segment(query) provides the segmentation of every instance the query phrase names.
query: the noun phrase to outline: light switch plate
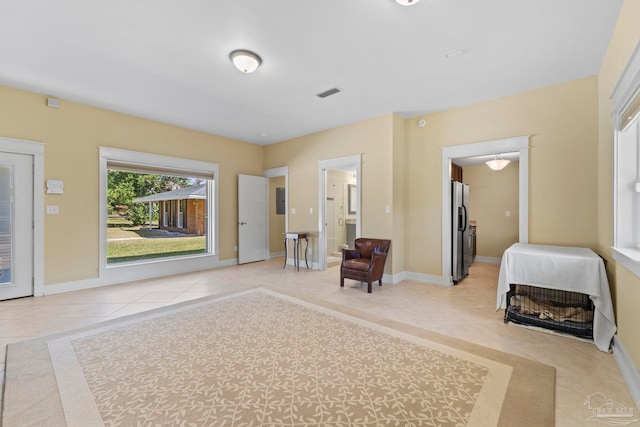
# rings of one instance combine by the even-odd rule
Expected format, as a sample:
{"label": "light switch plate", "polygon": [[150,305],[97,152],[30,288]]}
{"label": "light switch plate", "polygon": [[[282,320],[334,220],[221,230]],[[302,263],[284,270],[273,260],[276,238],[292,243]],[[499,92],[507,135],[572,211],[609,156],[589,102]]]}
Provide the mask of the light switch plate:
{"label": "light switch plate", "polygon": [[59,214],[59,206],[55,205],[49,205],[45,208],[47,209],[47,214],[51,215],[55,215]]}
{"label": "light switch plate", "polygon": [[47,188],[47,194],[63,194],[63,181],[59,180],[47,180],[46,184]]}

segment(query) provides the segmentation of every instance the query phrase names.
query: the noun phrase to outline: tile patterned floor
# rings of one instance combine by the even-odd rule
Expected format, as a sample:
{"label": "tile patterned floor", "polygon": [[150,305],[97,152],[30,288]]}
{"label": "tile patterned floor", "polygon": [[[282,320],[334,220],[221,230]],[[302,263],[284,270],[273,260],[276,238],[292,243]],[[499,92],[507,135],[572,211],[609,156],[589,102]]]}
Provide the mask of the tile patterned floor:
{"label": "tile patterned floor", "polygon": [[472,266],[469,277],[451,288],[406,281],[394,285],[374,286],[372,295],[366,292],[366,285],[347,280],[344,288],[339,288],[339,267],[332,267],[322,272],[302,269],[297,273],[291,265],[282,270],[282,258],[268,261],[86,290],[35,298],[26,298],[0,302],[0,378],[4,378],[4,364],[6,344],[31,338],[43,336],[159,307],[214,294],[263,286],[337,303],[541,362],[556,367],[556,426],[584,426],[593,412],[583,405],[587,395],[598,392],[639,414],[612,355],[598,351],[594,343],[538,332],[502,322],[502,312],[495,309],[498,266],[477,263]]}

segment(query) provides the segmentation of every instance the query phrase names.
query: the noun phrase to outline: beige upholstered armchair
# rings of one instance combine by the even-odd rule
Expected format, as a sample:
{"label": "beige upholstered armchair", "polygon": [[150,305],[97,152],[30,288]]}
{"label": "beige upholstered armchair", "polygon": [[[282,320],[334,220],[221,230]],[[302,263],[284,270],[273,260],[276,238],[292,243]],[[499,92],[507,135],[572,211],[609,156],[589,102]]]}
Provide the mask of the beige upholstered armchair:
{"label": "beige upholstered armchair", "polygon": [[389,251],[391,242],[390,240],[366,238],[359,238],[355,240],[355,249],[342,249],[342,260],[340,272],[340,286],[343,287],[345,278],[356,280],[368,283],[368,293],[372,293],[372,282],[378,280],[381,287],[382,285],[382,278],[387,255]]}

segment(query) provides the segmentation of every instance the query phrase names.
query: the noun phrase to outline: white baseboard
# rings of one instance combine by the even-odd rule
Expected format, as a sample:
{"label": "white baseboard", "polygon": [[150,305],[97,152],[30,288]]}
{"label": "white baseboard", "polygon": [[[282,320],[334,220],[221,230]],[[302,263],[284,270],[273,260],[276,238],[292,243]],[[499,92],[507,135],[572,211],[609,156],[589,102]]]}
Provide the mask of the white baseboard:
{"label": "white baseboard", "polygon": [[501,263],[501,258],[495,257],[479,256],[474,257],[474,262],[484,263],[491,264],[495,264],[500,265]]}
{"label": "white baseboard", "polygon": [[620,338],[616,334],[613,339],[612,349],[614,357],[625,381],[637,406],[640,407],[640,371],[635,365]]}
{"label": "white baseboard", "polygon": [[128,274],[126,281],[122,279],[123,275],[111,274],[104,274],[100,277],[75,281],[44,285],[42,294],[36,296],[50,295],[117,284],[127,282],[154,278],[159,277],[196,271],[200,271],[239,264],[237,258],[222,260],[214,260],[209,258],[206,260],[201,259],[198,263],[191,263],[180,266],[173,265],[169,262],[161,263],[155,263],[155,268],[149,269],[141,269],[139,273]]}
{"label": "white baseboard", "polygon": [[[310,271],[311,270],[319,270],[319,263],[312,261],[314,260],[309,260],[308,262]],[[307,269],[307,267],[304,259],[300,259],[300,270]],[[287,258],[287,265],[295,266],[293,258]]]}
{"label": "white baseboard", "polygon": [[394,284],[398,283],[404,280],[409,280],[418,282],[431,284],[448,287],[453,286],[452,280],[448,277],[426,274],[413,272],[402,271],[404,272],[397,273],[393,275],[389,275],[385,274],[383,277],[383,281],[390,282]]}
{"label": "white baseboard", "polygon": [[281,251],[277,252],[271,252],[269,253],[269,257],[270,259],[275,258],[282,257],[286,254],[285,253],[284,251]]}

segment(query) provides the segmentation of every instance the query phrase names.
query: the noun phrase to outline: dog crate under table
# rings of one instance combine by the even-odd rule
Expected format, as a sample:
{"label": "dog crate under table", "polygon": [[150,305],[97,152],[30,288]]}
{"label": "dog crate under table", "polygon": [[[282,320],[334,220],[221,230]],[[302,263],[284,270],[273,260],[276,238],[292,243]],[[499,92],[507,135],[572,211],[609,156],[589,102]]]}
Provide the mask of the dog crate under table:
{"label": "dog crate under table", "polygon": [[593,339],[593,304],[588,295],[576,292],[558,290],[524,285],[518,285],[510,284],[510,290],[507,294],[507,305],[504,315],[504,323],[511,321],[519,324],[539,327],[573,335],[582,338]]}
{"label": "dog crate under table", "polygon": [[[504,320],[530,324],[540,323],[541,320],[552,320],[536,325],[557,330],[574,329],[578,336],[591,335],[597,347],[603,351],[607,352],[616,329],[615,320],[608,282],[603,260],[589,248],[582,248],[516,243],[506,250],[503,256],[500,269],[497,294],[497,307],[507,310]],[[533,315],[525,315],[508,310],[508,303],[516,288],[510,285],[527,285],[526,292],[534,292],[534,299],[544,296],[559,299],[569,297],[578,299],[582,302],[576,305],[587,309],[593,304],[591,332],[588,325],[576,325],[572,323],[591,323],[589,322],[579,322],[567,323],[550,319],[535,319]],[[572,294],[582,294],[583,296],[569,296]],[[589,301],[585,303],[585,295]],[[537,287],[546,290],[536,290]]]}

